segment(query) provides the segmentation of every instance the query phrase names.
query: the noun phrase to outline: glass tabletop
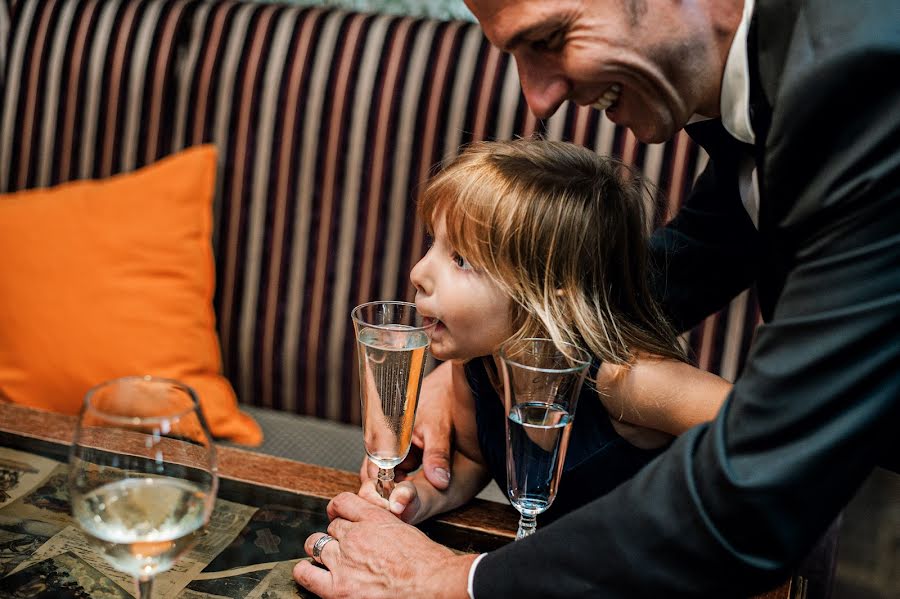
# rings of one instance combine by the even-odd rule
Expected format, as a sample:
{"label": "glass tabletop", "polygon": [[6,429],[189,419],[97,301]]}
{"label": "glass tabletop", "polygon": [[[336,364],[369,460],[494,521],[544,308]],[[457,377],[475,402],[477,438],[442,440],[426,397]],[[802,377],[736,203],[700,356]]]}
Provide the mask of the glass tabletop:
{"label": "glass tabletop", "polygon": [[[302,545],[310,533],[327,529],[328,521],[325,510],[330,497],[341,491],[355,491],[358,484],[356,475],[231,448],[219,449],[221,478],[216,503],[206,535],[172,570],[155,577],[154,595],[182,599],[219,599],[223,597],[266,599],[315,596],[292,582],[291,570],[299,559],[308,559]],[[92,547],[72,519],[66,483],[68,445],[74,418],[0,404],[0,597],[123,598],[136,596],[131,578],[112,569]],[[476,502],[471,506],[423,524],[420,528],[433,539],[459,552],[484,552],[512,541],[515,517],[510,507],[488,502]]]}
{"label": "glass tabletop", "polygon": [[[310,533],[327,529],[325,508],[330,498],[343,491],[356,492],[359,482],[355,474],[228,447],[218,447],[220,486],[209,534],[170,571],[156,577],[153,592],[160,597],[180,599],[246,598],[251,599],[284,599],[315,596],[294,583],[290,573],[296,561],[307,558],[302,544]],[[0,599],[13,598],[128,598],[136,595],[131,579],[111,569],[91,548],[71,518],[66,485],[67,456],[76,418],[0,403]],[[429,537],[456,551],[479,553],[497,548],[515,539],[517,512],[508,505],[474,499],[470,504],[418,525]],[[796,577],[754,599],[798,599],[804,596],[805,585]]]}

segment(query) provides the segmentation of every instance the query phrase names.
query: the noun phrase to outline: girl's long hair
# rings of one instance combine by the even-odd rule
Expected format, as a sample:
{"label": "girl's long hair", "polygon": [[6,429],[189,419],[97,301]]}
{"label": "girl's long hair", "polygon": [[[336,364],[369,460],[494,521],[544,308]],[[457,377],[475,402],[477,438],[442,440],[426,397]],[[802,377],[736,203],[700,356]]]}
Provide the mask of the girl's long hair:
{"label": "girl's long hair", "polygon": [[637,351],[684,360],[684,351],[649,288],[649,238],[651,222],[644,182],[623,164],[574,144],[540,140],[473,143],[426,185],[420,204],[421,218],[430,232],[436,219],[445,218],[448,243],[474,267],[487,275],[513,299],[510,318],[515,338],[548,336],[560,346],[563,341],[584,347],[604,361],[616,364],[630,364]]}

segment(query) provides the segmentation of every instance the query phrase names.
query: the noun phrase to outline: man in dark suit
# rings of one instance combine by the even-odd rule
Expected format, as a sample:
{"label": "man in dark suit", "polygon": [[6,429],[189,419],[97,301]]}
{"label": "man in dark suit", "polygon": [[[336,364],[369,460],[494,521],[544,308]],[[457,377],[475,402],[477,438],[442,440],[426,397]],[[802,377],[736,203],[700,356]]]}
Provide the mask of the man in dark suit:
{"label": "man in dark suit", "polygon": [[[782,580],[806,553],[877,464],[898,469],[900,411],[900,77],[900,21],[895,0],[854,3],[837,0],[717,0],[473,1],[469,3],[492,43],[514,55],[529,106],[540,117],[550,116],[564,100],[596,105],[644,142],[663,141],[684,127],[712,156],[684,209],[653,241],[666,269],[658,289],[671,316],[682,327],[689,327],[755,283],[764,317],[745,368],[715,421],[691,430],[628,483],[520,541],[480,557],[452,555],[389,514],[352,495],[339,495],[329,507],[331,541],[320,548],[325,571],[301,562],[294,571],[297,581],[323,596],[465,596],[484,597],[557,596],[740,596],[765,589]],[[322,535],[316,533],[307,540],[308,551]]]}

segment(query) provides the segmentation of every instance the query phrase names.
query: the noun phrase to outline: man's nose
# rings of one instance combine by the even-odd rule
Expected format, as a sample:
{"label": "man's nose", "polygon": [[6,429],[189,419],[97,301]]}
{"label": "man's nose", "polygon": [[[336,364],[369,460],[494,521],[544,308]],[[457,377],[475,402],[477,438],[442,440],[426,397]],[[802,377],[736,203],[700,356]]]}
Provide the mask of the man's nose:
{"label": "man's nose", "polygon": [[555,72],[539,61],[523,57],[517,57],[516,62],[523,93],[530,108],[536,117],[543,119],[551,117],[567,98],[571,90],[571,86],[567,79],[560,73]]}

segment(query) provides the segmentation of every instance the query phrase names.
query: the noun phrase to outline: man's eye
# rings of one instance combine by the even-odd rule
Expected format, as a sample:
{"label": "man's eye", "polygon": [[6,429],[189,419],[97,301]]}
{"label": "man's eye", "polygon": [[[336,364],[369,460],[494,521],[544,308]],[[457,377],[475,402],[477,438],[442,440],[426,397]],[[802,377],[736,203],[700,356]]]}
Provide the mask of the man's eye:
{"label": "man's eye", "polygon": [[564,37],[564,31],[558,30],[540,39],[534,40],[531,43],[532,49],[536,51],[556,51],[562,48]]}
{"label": "man's eye", "polygon": [[465,270],[469,270],[472,268],[468,261],[458,253],[454,252],[453,255],[453,260],[459,268]]}

